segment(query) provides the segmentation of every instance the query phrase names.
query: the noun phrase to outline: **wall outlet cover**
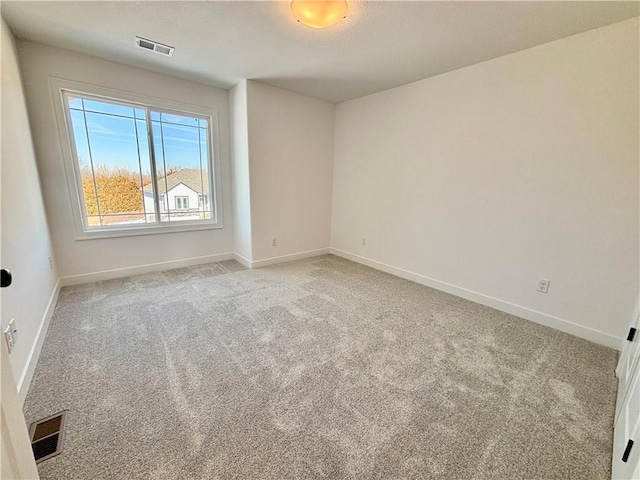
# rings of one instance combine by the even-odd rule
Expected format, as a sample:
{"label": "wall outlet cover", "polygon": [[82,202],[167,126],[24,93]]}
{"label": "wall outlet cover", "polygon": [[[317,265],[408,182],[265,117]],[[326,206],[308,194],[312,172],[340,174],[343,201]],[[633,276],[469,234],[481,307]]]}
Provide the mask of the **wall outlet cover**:
{"label": "wall outlet cover", "polygon": [[13,325],[12,327],[11,322],[4,330],[4,337],[7,344],[9,354],[12,350],[15,345],[15,341]]}
{"label": "wall outlet cover", "polygon": [[539,292],[544,293],[548,293],[550,285],[550,280],[544,279],[540,279],[538,282],[536,290]]}

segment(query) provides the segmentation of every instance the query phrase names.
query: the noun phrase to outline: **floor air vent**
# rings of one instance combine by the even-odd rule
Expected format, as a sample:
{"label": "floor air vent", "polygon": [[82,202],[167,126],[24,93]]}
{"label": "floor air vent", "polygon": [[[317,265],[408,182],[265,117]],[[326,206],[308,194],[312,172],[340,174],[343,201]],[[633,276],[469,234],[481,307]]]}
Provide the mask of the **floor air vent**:
{"label": "floor air vent", "polygon": [[38,463],[57,455],[62,452],[67,411],[66,410],[37,421],[31,424],[29,431],[32,447],[36,463]]}

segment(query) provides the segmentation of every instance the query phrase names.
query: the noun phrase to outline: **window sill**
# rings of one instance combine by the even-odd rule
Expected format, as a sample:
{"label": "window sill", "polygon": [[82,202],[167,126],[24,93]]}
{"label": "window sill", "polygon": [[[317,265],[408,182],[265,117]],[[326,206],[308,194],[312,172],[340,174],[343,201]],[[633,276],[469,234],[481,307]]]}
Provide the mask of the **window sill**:
{"label": "window sill", "polygon": [[217,229],[222,229],[223,226],[221,222],[214,223],[210,222],[189,222],[188,224],[155,225],[148,225],[122,228],[115,227],[113,228],[109,227],[95,228],[81,231],[76,234],[76,241],[81,241],[99,239],[115,238],[148,235],[176,233]]}

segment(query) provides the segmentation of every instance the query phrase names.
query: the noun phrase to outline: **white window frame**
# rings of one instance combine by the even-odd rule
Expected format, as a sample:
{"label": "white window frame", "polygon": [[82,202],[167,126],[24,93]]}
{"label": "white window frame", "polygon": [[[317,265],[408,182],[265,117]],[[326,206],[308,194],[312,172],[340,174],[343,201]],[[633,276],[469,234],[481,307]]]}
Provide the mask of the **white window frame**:
{"label": "white window frame", "polygon": [[[71,206],[76,240],[83,240],[203,230],[223,228],[219,140],[219,123],[217,110],[199,106],[184,104],[157,98],[115,90],[79,82],[52,77],[48,77],[52,96],[64,162],[64,166]],[[80,172],[73,136],[70,117],[64,94],[74,94],[79,96],[98,97],[108,101],[125,102],[141,108],[158,109],[162,112],[203,117],[209,121],[209,136],[208,141],[210,163],[207,167],[210,184],[214,190],[210,198],[211,208],[215,218],[204,220],[173,221],[148,224],[111,225],[88,227]]]}

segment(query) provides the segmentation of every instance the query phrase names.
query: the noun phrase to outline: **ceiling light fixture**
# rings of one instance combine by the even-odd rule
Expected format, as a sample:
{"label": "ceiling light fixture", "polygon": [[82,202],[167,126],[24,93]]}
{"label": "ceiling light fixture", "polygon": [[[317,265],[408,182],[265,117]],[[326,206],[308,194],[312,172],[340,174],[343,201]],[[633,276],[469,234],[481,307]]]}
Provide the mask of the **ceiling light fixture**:
{"label": "ceiling light fixture", "polygon": [[346,0],[292,0],[290,6],[293,14],[299,22],[313,28],[325,28],[334,25],[344,18],[346,18],[346,14],[348,5]]}

